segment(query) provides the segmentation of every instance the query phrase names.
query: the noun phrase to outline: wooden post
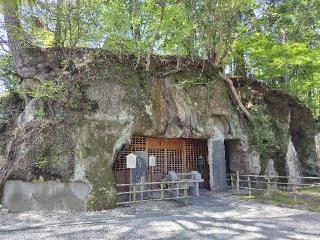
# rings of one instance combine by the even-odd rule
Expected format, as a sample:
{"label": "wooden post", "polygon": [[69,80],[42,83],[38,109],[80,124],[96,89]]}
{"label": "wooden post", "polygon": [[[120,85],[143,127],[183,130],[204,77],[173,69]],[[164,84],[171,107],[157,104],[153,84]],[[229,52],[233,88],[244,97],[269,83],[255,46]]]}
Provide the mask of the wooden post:
{"label": "wooden post", "polygon": [[162,181],[160,185],[161,187],[161,195],[160,199],[163,200],[164,200],[164,184]]}
{"label": "wooden post", "polygon": [[293,196],[295,204],[297,204],[297,195],[296,182],[296,178],[294,177],[292,177],[293,189]]}
{"label": "wooden post", "polygon": [[184,202],[185,206],[188,206],[188,183],[186,179],[184,181]]}
{"label": "wooden post", "polygon": [[144,177],[141,177],[141,179],[140,184],[141,182],[140,189],[140,200],[142,204],[143,199],[144,191],[143,193],[144,187]]}
{"label": "wooden post", "polygon": [[136,210],[136,186],[134,183],[133,188],[133,211],[135,214]]}
{"label": "wooden post", "polygon": [[237,192],[240,193],[240,178],[239,171],[236,171],[237,177],[236,182]]}
{"label": "wooden post", "polygon": [[129,202],[131,207],[131,201],[132,195],[131,197],[132,192],[131,194],[132,190],[132,170],[130,167],[130,178],[129,193]]}
{"label": "wooden post", "polygon": [[270,178],[271,177],[267,176],[267,195],[271,194],[270,193]]}
{"label": "wooden post", "polygon": [[176,197],[178,200],[179,194],[179,184],[177,181],[176,186]]}
{"label": "wooden post", "polygon": [[230,176],[231,184],[231,189],[235,188],[234,187],[233,179],[233,175],[232,172]]}
{"label": "wooden post", "polygon": [[251,196],[251,185],[250,176],[248,176],[248,184],[249,192],[249,196]]}
{"label": "wooden post", "polygon": [[[154,166],[152,166],[151,169],[152,169],[151,172],[151,183],[153,182],[153,176],[154,170]],[[151,184],[151,188],[152,191],[153,189],[153,184]]]}

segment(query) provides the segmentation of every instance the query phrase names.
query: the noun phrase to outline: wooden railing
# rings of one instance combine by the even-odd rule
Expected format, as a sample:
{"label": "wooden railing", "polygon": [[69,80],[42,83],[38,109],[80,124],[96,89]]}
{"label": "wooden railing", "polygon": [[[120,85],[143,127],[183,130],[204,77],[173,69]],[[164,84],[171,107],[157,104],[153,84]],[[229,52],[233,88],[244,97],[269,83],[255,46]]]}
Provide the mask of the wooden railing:
{"label": "wooden railing", "polygon": [[[128,204],[133,210],[135,212],[137,204],[152,200],[157,201],[174,200],[183,199],[184,204],[188,206],[188,191],[189,187],[188,184],[194,181],[186,179],[178,181],[172,181],[150,182],[144,182],[144,178],[141,178],[140,183],[122,184],[116,184],[117,188],[125,188],[130,190],[128,191],[118,191],[117,195],[119,200],[117,204],[120,205],[124,205]],[[124,201],[120,201],[124,199]]]}
{"label": "wooden railing", "polygon": [[[320,186],[320,177],[307,177],[303,176],[299,177],[279,176],[255,175],[240,175],[238,171],[234,174],[228,174],[228,180],[232,189],[236,189],[237,192],[240,193],[240,190],[247,190],[250,197],[253,190],[262,191],[266,191],[268,195],[271,192],[275,192],[284,191],[293,193],[293,197],[295,202],[297,201],[297,195],[306,193],[300,193],[298,189],[311,187]],[[314,193],[313,195],[320,196],[320,194]]]}

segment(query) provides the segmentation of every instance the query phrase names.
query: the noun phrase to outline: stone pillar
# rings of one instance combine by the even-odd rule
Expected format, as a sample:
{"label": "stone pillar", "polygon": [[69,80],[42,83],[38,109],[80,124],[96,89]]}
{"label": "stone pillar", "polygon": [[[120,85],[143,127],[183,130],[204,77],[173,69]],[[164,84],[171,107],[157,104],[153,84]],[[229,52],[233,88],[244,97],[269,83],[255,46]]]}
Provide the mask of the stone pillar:
{"label": "stone pillar", "polygon": [[216,129],[215,133],[213,138],[209,139],[208,145],[209,155],[209,159],[208,159],[210,171],[210,183],[211,191],[220,192],[218,191],[223,191],[227,190],[227,179],[226,166],[225,153],[224,136],[219,129]]}
{"label": "stone pillar", "polygon": [[195,181],[191,190],[192,192],[192,196],[200,196],[199,189],[200,182],[204,181],[203,180],[200,173],[197,171],[191,171],[192,180],[194,180]]}

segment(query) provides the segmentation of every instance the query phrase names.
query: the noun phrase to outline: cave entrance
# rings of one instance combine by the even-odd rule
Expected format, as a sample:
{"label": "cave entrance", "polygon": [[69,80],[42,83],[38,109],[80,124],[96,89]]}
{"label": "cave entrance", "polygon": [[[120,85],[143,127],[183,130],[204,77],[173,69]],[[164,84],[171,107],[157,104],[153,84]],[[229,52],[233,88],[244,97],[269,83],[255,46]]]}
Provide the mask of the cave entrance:
{"label": "cave entrance", "polygon": [[118,184],[126,184],[130,182],[130,170],[126,168],[126,157],[129,153],[140,152],[144,152],[147,158],[153,154],[156,158],[156,167],[147,167],[147,181],[152,181],[154,182],[159,181],[164,178],[168,171],[174,171],[180,173],[188,173],[197,170],[197,160],[201,155],[204,159],[203,179],[204,179],[203,187],[210,190],[209,175],[208,154],[207,139],[169,138],[140,137],[140,136],[131,138],[131,143],[126,146],[119,154],[114,165],[114,173]]}
{"label": "cave entrance", "polygon": [[226,171],[227,175],[231,174],[230,161],[230,151],[229,153],[230,149],[229,148],[230,144],[230,140],[226,140],[224,141],[225,149],[225,155]]}
{"label": "cave entrance", "polygon": [[[240,139],[229,139],[224,141],[225,147],[225,153],[226,171],[227,175],[228,175],[240,168],[240,166],[244,164],[245,152],[243,151],[243,147],[242,140]],[[229,187],[231,184],[230,180],[229,179],[228,183]]]}

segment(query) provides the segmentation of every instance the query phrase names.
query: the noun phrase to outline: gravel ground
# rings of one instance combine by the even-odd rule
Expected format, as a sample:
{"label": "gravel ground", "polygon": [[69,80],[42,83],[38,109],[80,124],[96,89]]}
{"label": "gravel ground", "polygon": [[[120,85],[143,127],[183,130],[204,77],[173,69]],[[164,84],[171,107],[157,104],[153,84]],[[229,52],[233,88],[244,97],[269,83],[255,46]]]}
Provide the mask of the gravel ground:
{"label": "gravel ground", "polygon": [[107,211],[82,213],[78,212],[48,211],[27,212],[18,214],[11,214],[0,208],[0,239],[45,239],[49,240],[54,239],[161,239],[298,239],[320,239],[320,214],[299,210],[238,200],[227,194],[216,194],[206,193],[199,198],[191,198],[189,206],[185,207],[178,203],[172,202],[150,202],[138,207],[135,215],[129,208],[119,208]]}

